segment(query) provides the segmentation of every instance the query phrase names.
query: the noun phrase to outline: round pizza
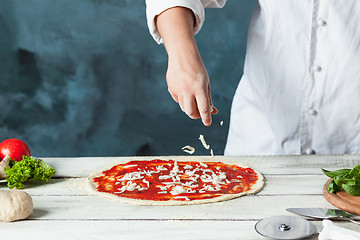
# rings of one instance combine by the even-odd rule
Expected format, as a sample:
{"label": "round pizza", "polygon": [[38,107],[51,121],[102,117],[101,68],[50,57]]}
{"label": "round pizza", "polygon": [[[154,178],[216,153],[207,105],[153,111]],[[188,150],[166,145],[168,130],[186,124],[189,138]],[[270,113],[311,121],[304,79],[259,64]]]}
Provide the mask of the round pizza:
{"label": "round pizza", "polygon": [[231,199],[250,194],[254,194],[260,191],[264,184],[263,176],[258,172],[252,168],[236,164],[227,164],[220,162],[181,161],[155,159],[153,160],[134,160],[124,163],[115,165],[105,170],[94,173],[88,179],[90,189],[93,193],[131,204],[146,205],[176,205],[197,204],[217,202]]}

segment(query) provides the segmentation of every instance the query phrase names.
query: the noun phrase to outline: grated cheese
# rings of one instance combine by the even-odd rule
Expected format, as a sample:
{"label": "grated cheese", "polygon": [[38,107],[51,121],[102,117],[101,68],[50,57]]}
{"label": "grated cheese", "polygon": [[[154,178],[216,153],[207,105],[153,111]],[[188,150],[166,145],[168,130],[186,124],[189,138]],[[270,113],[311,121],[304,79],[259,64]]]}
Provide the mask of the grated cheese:
{"label": "grated cheese", "polygon": [[186,170],[192,169],[194,168],[190,165],[185,165],[184,168]]}
{"label": "grated cheese", "polygon": [[205,140],[203,135],[201,134],[200,133],[199,139],[204,147],[205,149],[209,149],[210,147],[211,146],[207,144]]}
{"label": "grated cheese", "polygon": [[195,152],[195,148],[191,146],[187,145],[188,146],[184,146],[182,149],[183,151],[187,153],[192,154]]}
{"label": "grated cheese", "polygon": [[165,191],[167,190],[168,186],[159,186],[160,188],[160,190]]}
{"label": "grated cheese", "polygon": [[189,188],[185,191],[188,193],[196,193],[196,190],[193,190]]}
{"label": "grated cheese", "polygon": [[186,201],[190,201],[190,199],[188,197],[184,196],[175,196],[174,199],[185,199]]}
{"label": "grated cheese", "polygon": [[185,189],[181,186],[178,185],[174,187],[170,193],[173,195],[178,195],[186,192],[186,189]]}
{"label": "grated cheese", "polygon": [[126,173],[123,177],[117,180],[117,181],[132,180],[136,180],[144,178],[141,176],[141,172],[129,172],[131,173]]}
{"label": "grated cheese", "polygon": [[199,164],[203,167],[207,168],[208,166],[208,165],[202,162],[199,162]]}
{"label": "grated cheese", "polygon": [[134,165],[127,165],[123,167],[125,168],[129,168],[139,166],[136,164]]}
{"label": "grated cheese", "polygon": [[174,163],[174,167],[173,168],[170,172],[170,175],[174,174],[175,175],[180,172],[181,172],[179,169],[177,162],[176,160]]}
{"label": "grated cheese", "polygon": [[163,175],[159,176],[159,178],[160,180],[167,179],[173,178],[169,175]]}
{"label": "grated cheese", "polygon": [[160,173],[160,171],[164,171],[164,170],[167,171],[165,170],[169,170],[161,165],[157,166],[156,168]]}
{"label": "grated cheese", "polygon": [[150,187],[150,182],[144,179],[142,181],[147,184],[148,187]]}

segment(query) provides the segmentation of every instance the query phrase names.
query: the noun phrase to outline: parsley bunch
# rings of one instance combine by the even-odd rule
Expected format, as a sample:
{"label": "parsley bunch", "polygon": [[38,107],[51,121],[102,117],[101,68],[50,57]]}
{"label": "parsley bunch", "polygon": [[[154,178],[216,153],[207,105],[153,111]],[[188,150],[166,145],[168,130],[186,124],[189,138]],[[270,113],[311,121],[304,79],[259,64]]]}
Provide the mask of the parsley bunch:
{"label": "parsley bunch", "polygon": [[324,174],[331,178],[333,178],[329,183],[328,188],[327,186],[327,191],[331,193],[335,193],[343,190],[350,194],[351,195],[356,196],[360,196],[360,165],[356,165],[353,169],[341,169],[334,171],[330,171],[323,169],[322,170]]}
{"label": "parsley bunch", "polygon": [[6,179],[8,183],[7,184],[10,189],[15,188],[21,189],[24,188],[24,182],[28,180],[41,181],[46,180],[44,181],[49,181],[51,177],[56,173],[55,169],[50,166],[43,161],[39,159],[32,157],[28,157],[24,155],[22,160],[20,161],[11,160],[9,164],[10,168],[5,170],[6,175],[8,176]]}

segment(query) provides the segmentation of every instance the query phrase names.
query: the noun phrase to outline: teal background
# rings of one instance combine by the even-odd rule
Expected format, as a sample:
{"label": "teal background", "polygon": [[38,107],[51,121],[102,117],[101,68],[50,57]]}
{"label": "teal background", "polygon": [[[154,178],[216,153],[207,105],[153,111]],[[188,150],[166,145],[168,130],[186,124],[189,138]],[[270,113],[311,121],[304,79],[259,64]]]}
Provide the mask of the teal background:
{"label": "teal background", "polygon": [[[198,139],[199,134],[203,134],[217,156],[223,154],[228,130],[231,101],[242,73],[246,46],[247,31],[252,11],[257,1],[251,0],[229,1],[223,9],[207,9],[205,23],[202,30],[196,37],[200,51],[210,76],[214,104],[219,108],[219,114],[214,117],[212,127],[204,127],[199,120],[190,120],[180,109],[168,93],[165,78],[167,63],[167,55],[162,45],[157,45],[148,32],[145,15],[145,4],[143,0],[0,0],[0,140],[15,137],[27,142],[34,156],[122,156],[145,155],[175,155],[186,154],[180,149],[186,145],[195,146],[197,155],[209,155],[209,151],[204,149]],[[220,126],[220,121],[224,121],[224,125]]]}

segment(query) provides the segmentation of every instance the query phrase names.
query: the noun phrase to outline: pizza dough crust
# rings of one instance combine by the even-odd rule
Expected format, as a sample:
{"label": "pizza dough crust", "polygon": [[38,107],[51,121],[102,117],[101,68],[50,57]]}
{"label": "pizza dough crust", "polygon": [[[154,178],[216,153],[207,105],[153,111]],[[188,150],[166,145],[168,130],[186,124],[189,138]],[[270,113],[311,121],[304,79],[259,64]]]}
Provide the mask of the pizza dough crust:
{"label": "pizza dough crust", "polygon": [[0,221],[9,222],[24,219],[30,216],[33,212],[33,202],[31,196],[25,192],[21,190],[15,189],[10,190],[0,190]]}
{"label": "pizza dough crust", "polygon": [[[225,194],[218,197],[197,200],[185,201],[178,201],[172,200],[164,201],[160,201],[144,200],[121,197],[110,193],[102,192],[97,191],[97,184],[92,180],[95,178],[102,175],[102,172],[111,168],[115,165],[119,164],[123,164],[129,161],[125,161],[125,162],[114,164],[102,170],[96,171],[90,175],[87,179],[87,187],[89,192],[95,195],[118,201],[129,204],[137,205],[158,206],[166,206],[187,205],[191,205],[212,203],[224,201],[229,200],[243,196],[248,195],[252,195],[257,193],[263,188],[264,184],[264,179],[261,173],[253,169],[258,175],[258,179],[254,185],[252,185],[249,191],[244,192],[236,194]],[[248,166],[243,165],[235,163],[228,163],[221,161],[223,163],[232,165],[236,165],[243,168],[248,168]],[[177,162],[181,162],[181,160],[177,160]],[[191,161],[190,159],[185,161]],[[198,160],[193,162],[199,162]],[[207,162],[212,162],[210,161],[204,161]]]}

